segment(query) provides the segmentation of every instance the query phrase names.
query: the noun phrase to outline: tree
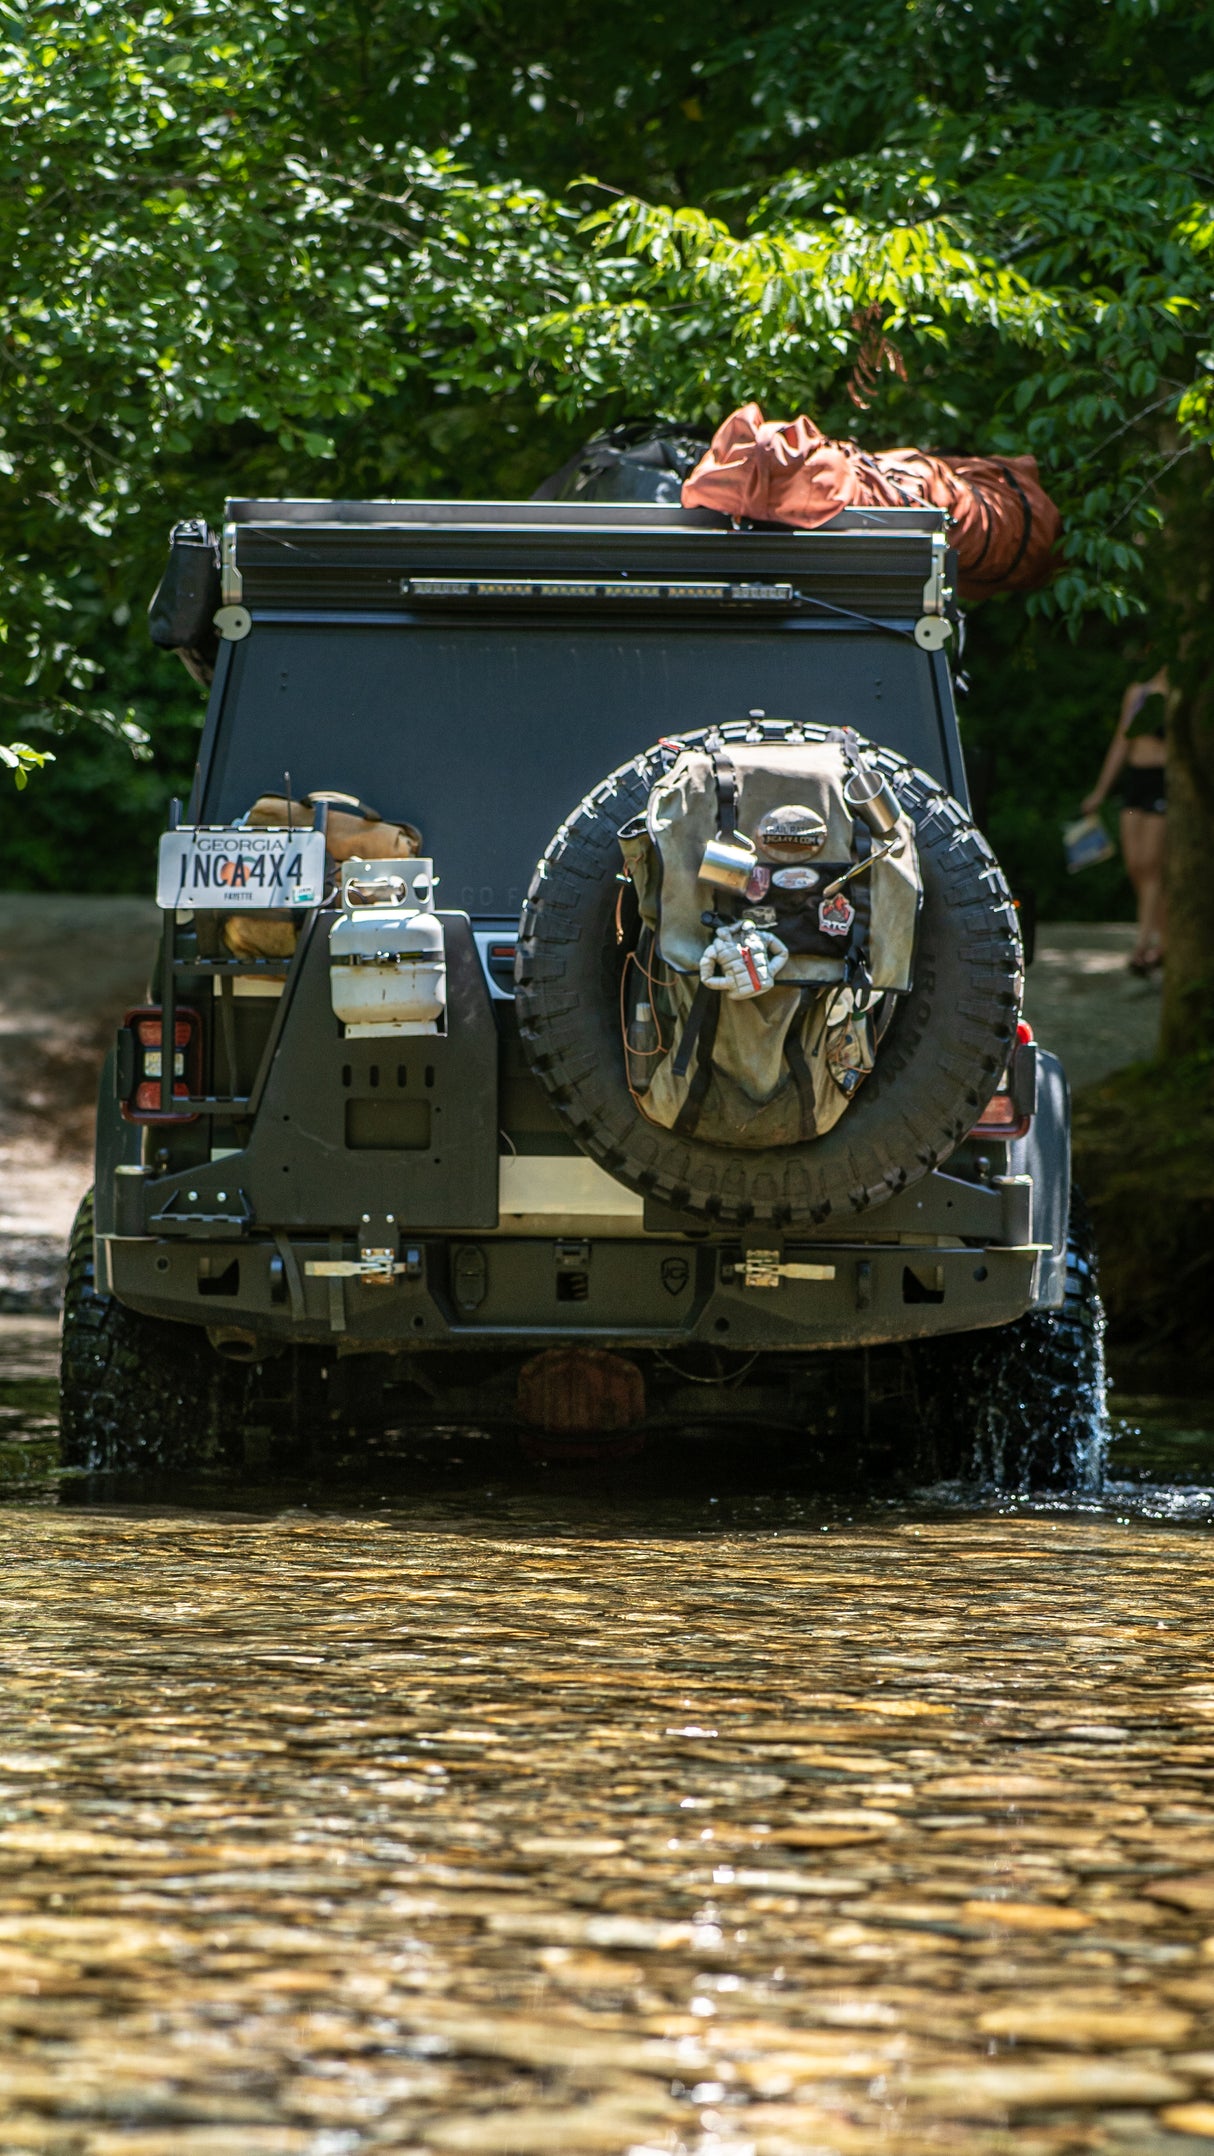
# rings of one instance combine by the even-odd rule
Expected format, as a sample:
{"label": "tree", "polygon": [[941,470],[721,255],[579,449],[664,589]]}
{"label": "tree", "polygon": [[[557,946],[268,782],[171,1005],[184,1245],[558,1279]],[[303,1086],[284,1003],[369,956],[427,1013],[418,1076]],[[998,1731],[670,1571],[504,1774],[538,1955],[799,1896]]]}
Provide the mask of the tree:
{"label": "tree", "polygon": [[821,0],[676,11],[539,0],[522,31],[487,0],[275,0],[255,11],[199,0],[159,7],[62,2],[7,9],[12,35],[0,58],[6,490],[0,512],[12,578],[5,694],[26,731],[96,717],[139,750],[149,701],[122,638],[133,595],[151,588],[168,516],[224,491],[456,491],[474,467],[478,490],[523,491],[584,431],[631,411],[709,422],[748,395],[873,440],[1037,452],[1068,521],[1061,576],[1034,604],[1040,617],[1126,621],[1147,607],[1175,655],[1186,697],[1177,734],[1177,960],[1166,991],[1165,1038],[1214,1043],[1210,846],[1214,831],[1214,654],[1192,563],[1210,536],[1214,361],[1205,345],[1214,289],[1214,24],[1180,0],[973,0],[869,0],[859,21]]}

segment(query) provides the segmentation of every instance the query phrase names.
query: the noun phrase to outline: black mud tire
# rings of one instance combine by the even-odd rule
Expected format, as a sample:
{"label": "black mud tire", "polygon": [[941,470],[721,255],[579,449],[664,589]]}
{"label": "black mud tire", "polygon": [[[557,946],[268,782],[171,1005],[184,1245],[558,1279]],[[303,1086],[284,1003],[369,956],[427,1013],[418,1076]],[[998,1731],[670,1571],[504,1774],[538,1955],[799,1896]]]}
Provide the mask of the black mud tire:
{"label": "black mud tire", "polygon": [[221,1463],[238,1440],[243,1400],[243,1370],[222,1364],[200,1329],[144,1315],[97,1291],[95,1278],[93,1200],[91,1192],[81,1201],[69,1242],[60,1367],[60,1458],[62,1466],[97,1473],[170,1473]]}
{"label": "black mud tire", "polygon": [[1104,1315],[1099,1291],[1095,1241],[1091,1218],[1080,1191],[1071,1190],[1064,1301],[1057,1308],[1032,1312],[1009,1326],[932,1343],[926,1358],[930,1373],[925,1423],[943,1438],[952,1471],[1010,1493],[1066,1489],[1097,1493],[1104,1481],[1107,1432]]}
{"label": "black mud tire", "polygon": [[[581,1149],[626,1187],[708,1226],[804,1229],[875,1206],[946,1160],[980,1114],[1005,1068],[1020,1011],[1022,955],[1014,905],[998,864],[966,812],[937,782],[888,749],[871,750],[915,825],[924,887],[911,994],[898,999],[873,1075],[833,1130],[801,1146],[733,1150],[678,1136],[645,1120],[627,1088],[619,1026],[621,956],[614,930],[620,860],[617,832],[642,811],[666,761],[657,749],[618,769],[587,797],[557,833],[538,867],[523,910],[516,970],[516,1004],[521,1040],[533,1068]],[[720,728],[726,741],[745,739],[745,724]],[[821,740],[827,729],[805,726],[803,738]]]}

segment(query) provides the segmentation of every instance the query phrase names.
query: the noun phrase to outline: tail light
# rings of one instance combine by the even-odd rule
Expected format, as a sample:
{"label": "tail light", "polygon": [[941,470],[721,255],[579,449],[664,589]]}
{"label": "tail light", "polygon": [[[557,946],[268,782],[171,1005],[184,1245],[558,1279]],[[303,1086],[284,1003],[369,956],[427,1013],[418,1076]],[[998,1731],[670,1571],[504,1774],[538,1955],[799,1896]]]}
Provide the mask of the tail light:
{"label": "tail light", "polygon": [[988,1103],[979,1121],[973,1126],[969,1135],[975,1137],[988,1137],[1010,1140],[1025,1136],[1031,1118],[1020,1114],[1009,1091],[1002,1086]]}
{"label": "tail light", "polygon": [[1006,1074],[982,1114],[969,1133],[970,1137],[997,1139],[1006,1142],[1020,1138],[1027,1134],[1037,1103],[1037,1050],[1030,1025],[1024,1019],[1017,1024],[1016,1041],[1011,1053]]}
{"label": "tail light", "polygon": [[[197,1119],[191,1110],[163,1113],[161,1107],[163,1061],[162,1012],[158,1005],[128,1009],[117,1037],[116,1090],[124,1119],[134,1122],[191,1122]],[[202,1034],[199,1012],[179,1005],[175,1015],[173,1063],[173,1098],[187,1101],[201,1092]]]}
{"label": "tail light", "polygon": [[486,953],[487,966],[494,982],[505,993],[512,995],[514,991],[514,969],[517,944],[517,938],[503,939],[488,942]]}

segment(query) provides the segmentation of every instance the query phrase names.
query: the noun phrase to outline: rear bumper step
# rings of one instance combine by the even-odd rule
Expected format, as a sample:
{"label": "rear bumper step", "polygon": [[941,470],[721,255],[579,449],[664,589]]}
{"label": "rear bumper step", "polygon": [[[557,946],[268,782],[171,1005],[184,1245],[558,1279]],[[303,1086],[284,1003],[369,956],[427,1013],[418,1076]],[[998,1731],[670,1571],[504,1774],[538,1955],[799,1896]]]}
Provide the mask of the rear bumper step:
{"label": "rear bumper step", "polygon": [[149,1314],[212,1328],[225,1323],[246,1327],[269,1345],[309,1341],[394,1352],[446,1346],[545,1346],[561,1340],[634,1347],[696,1342],[743,1349],[796,1349],[877,1344],[1012,1322],[1034,1303],[1042,1251],[1037,1244],[970,1248],[951,1242],[789,1244],[771,1266],[766,1251],[684,1242],[518,1238],[409,1239],[390,1266],[384,1252],[338,1236],[312,1240],[279,1236],[191,1244],[177,1238],[104,1236],[98,1239],[98,1280],[122,1301]]}

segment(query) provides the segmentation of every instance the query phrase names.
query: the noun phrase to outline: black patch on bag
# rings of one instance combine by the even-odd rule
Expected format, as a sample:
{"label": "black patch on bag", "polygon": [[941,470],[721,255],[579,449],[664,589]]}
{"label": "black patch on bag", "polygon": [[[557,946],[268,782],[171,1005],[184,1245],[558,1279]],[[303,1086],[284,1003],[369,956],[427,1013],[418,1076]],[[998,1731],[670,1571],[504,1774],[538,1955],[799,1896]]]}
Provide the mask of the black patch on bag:
{"label": "black patch on bag", "polygon": [[[823,932],[818,922],[823,890],[855,864],[850,861],[838,862],[814,862],[814,885],[804,888],[789,888],[774,876],[768,892],[768,908],[774,915],[774,931],[793,955],[838,958],[850,948],[855,938],[856,920],[850,920],[847,935]],[[854,886],[848,885],[847,891],[849,898]]]}

